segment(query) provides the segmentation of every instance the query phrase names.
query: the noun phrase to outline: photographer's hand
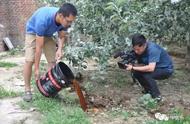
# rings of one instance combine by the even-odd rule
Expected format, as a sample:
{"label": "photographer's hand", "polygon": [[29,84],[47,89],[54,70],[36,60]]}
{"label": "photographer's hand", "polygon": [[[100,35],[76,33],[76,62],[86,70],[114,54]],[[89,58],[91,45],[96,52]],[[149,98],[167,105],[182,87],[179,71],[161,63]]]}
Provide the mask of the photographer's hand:
{"label": "photographer's hand", "polygon": [[127,66],[126,70],[131,71],[133,69],[133,65],[129,64],[124,64]]}

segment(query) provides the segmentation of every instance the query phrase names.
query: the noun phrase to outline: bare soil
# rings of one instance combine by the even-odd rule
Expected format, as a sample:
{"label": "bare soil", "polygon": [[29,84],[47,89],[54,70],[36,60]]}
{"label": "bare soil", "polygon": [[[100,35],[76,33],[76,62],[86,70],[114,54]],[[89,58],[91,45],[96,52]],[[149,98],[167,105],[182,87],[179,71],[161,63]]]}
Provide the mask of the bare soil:
{"label": "bare soil", "polygon": [[[97,75],[101,74],[95,70],[93,72],[90,68],[90,71],[83,72],[85,79],[83,85],[86,92],[86,97],[90,108],[97,108],[97,110],[95,109],[96,116],[93,116],[93,122],[96,124],[101,124],[106,123],[113,124],[111,123],[118,124],[138,124],[146,122],[146,120],[150,120],[155,119],[155,113],[161,113],[170,116],[173,110],[180,110],[184,116],[190,115],[190,95],[189,97],[190,89],[190,74],[188,70],[187,71],[185,65],[185,61],[183,58],[179,58],[173,57],[175,67],[175,71],[173,75],[168,79],[157,82],[162,95],[164,97],[163,102],[159,103],[157,109],[147,110],[138,102],[139,98],[143,96],[142,92],[141,94],[142,89],[138,83],[134,83],[130,76],[130,73],[123,70],[117,68],[115,64],[112,65],[107,69],[106,74],[102,74],[102,78],[96,79]],[[113,117],[107,116],[116,111],[117,112],[121,110],[126,111],[129,113],[128,119],[124,118],[123,120],[123,116],[121,113],[118,117]],[[86,83],[92,84],[91,89]]]}

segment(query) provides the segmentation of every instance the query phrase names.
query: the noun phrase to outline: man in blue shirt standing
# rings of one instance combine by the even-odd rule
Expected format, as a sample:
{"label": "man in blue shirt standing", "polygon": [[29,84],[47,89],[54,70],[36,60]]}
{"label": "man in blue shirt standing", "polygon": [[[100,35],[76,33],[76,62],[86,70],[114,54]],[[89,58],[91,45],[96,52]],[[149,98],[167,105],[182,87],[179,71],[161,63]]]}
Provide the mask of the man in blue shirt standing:
{"label": "man in blue shirt standing", "polygon": [[159,89],[155,80],[158,80],[165,79],[172,75],[173,71],[173,63],[171,58],[168,54],[163,48],[156,44],[152,42],[146,40],[146,39],[143,35],[139,34],[134,34],[132,38],[132,45],[137,57],[137,60],[139,64],[143,64],[145,66],[134,66],[130,64],[126,65],[128,67],[125,69],[129,70],[133,70],[134,77],[136,78],[144,89],[144,93],[150,93],[152,97],[156,99],[158,101],[160,101],[162,97],[161,96]]}
{"label": "man in blue shirt standing", "polygon": [[[52,7],[44,7],[40,8],[36,11],[33,14],[27,22],[26,26],[25,47],[25,58],[24,71],[25,93],[23,99],[28,102],[32,100],[31,88],[30,84],[32,72],[32,67],[34,63],[34,67],[35,79],[38,80],[40,71],[39,68],[42,51],[44,52],[46,58],[48,63],[48,67],[50,68],[54,65],[55,65],[56,61],[61,59],[62,55],[62,49],[64,45],[64,42],[66,38],[67,30],[75,19],[77,15],[77,12],[76,7],[69,3],[64,3],[60,8]],[[58,48],[56,48],[56,43],[53,39],[52,37],[55,32],[58,32],[59,39],[58,42]]]}

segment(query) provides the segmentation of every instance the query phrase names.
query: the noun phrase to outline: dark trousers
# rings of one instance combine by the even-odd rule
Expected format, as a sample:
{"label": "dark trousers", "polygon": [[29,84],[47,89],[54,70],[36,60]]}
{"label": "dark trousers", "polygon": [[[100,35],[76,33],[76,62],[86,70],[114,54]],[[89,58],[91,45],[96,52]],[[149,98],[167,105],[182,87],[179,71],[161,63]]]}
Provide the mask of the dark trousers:
{"label": "dark trousers", "polygon": [[155,80],[161,80],[169,78],[172,74],[172,71],[171,71],[167,69],[155,69],[155,71],[153,72],[143,72],[135,71],[134,70],[133,75],[139,82],[144,89],[146,91],[150,93],[153,98],[157,97],[161,94],[160,93],[159,89]]}

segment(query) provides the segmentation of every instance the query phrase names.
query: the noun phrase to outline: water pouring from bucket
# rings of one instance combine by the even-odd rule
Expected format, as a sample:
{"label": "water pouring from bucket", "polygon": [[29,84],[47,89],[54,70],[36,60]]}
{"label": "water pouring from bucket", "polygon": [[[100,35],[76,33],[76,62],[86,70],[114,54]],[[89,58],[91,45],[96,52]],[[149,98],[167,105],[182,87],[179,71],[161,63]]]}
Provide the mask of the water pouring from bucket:
{"label": "water pouring from bucket", "polygon": [[55,66],[48,71],[45,75],[38,80],[37,79],[36,84],[41,94],[45,96],[46,97],[53,97],[57,95],[59,91],[63,88],[70,87],[68,86],[73,85],[76,92],[79,97],[81,107],[85,112],[87,109],[87,105],[83,94],[81,90],[77,80],[75,78],[73,73],[70,69],[66,64],[62,62],[58,62]]}

